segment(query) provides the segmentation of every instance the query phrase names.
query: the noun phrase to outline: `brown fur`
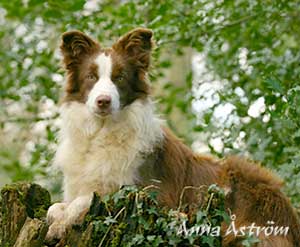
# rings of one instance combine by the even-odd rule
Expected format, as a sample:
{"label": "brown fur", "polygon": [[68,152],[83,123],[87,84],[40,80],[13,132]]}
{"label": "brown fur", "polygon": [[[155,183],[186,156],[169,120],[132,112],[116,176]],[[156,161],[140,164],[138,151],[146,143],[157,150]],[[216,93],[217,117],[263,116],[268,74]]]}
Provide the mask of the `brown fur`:
{"label": "brown fur", "polygon": [[85,71],[90,71],[86,67],[87,63],[84,63],[87,59],[92,60],[91,58],[100,53],[100,45],[95,41],[83,33],[76,31],[72,31],[63,34],[62,39],[61,49],[63,56],[63,62],[64,66],[67,71],[67,80],[65,92],[69,95],[75,95],[75,99],[79,100],[82,93],[81,87],[84,83],[83,82],[83,78],[80,72]]}
{"label": "brown fur", "polygon": [[127,88],[121,88],[120,92],[127,92],[127,99],[125,105],[132,103],[135,99],[140,98],[144,98],[149,95],[150,91],[150,87],[147,81],[147,72],[149,67],[151,55],[151,50],[153,45],[152,36],[153,34],[151,30],[142,28],[137,28],[121,37],[112,47],[113,53],[112,52],[113,61],[117,61],[121,66],[118,70],[118,66],[114,66],[113,77],[121,70],[123,71],[124,81],[127,82]]}
{"label": "brown fur", "polygon": [[[197,156],[179,139],[169,130],[165,127],[164,132],[164,141],[148,159],[148,161],[141,167],[142,181],[147,182],[154,178],[162,182],[156,185],[160,186],[160,202],[170,207],[177,207],[178,205],[180,196],[184,187],[189,186],[198,187],[212,184],[217,182],[217,174],[219,167],[215,161],[212,158],[203,156]],[[196,197],[197,195],[190,189],[184,193],[186,203],[198,203]],[[152,168],[151,172],[148,171],[151,166]],[[142,171],[146,168],[147,172]],[[203,188],[204,190],[208,188]]]}
{"label": "brown fur", "polygon": [[[236,215],[241,225],[245,222],[255,222],[257,225],[264,226],[267,221],[273,221],[278,226],[289,226],[289,234],[284,241],[289,241],[295,245],[292,246],[299,246],[300,234],[300,227],[299,220],[289,200],[281,191],[282,181],[268,170],[254,163],[241,158],[234,157],[230,157],[223,162],[222,166],[222,170],[220,174],[220,180],[219,184],[224,187],[229,187],[230,191],[226,197],[226,206],[231,209],[231,212]],[[266,246],[285,246],[277,244],[271,237],[265,241],[275,242]],[[261,238],[266,238],[265,236],[261,236]]]}
{"label": "brown fur", "polygon": [[[196,188],[202,186],[207,186],[214,183],[229,191],[225,200],[225,205],[228,210],[237,217],[235,222],[237,227],[244,226],[250,226],[252,222],[259,226],[265,226],[268,221],[274,221],[276,226],[289,226],[289,233],[287,237],[279,236],[259,236],[261,243],[256,247],[270,247],[299,246],[300,236],[300,227],[299,220],[287,197],[281,191],[282,181],[271,173],[270,171],[253,162],[237,157],[230,157],[221,161],[216,160],[212,158],[195,154],[167,129],[164,129],[165,137],[164,142],[157,148],[156,153],[152,155],[141,169],[144,182],[151,180],[150,177],[161,181],[161,183],[154,183],[160,187],[160,194],[159,199],[161,203],[170,207],[178,207],[181,194],[186,186],[192,186],[196,189],[190,188],[184,192],[184,203],[190,204],[201,203],[201,198]],[[240,240],[231,235],[224,237],[223,246],[234,247],[242,246]],[[151,163],[153,170],[149,172],[149,163]],[[142,171],[146,167],[147,172]],[[146,173],[149,177],[144,177]],[[226,228],[225,224],[222,228]]]}

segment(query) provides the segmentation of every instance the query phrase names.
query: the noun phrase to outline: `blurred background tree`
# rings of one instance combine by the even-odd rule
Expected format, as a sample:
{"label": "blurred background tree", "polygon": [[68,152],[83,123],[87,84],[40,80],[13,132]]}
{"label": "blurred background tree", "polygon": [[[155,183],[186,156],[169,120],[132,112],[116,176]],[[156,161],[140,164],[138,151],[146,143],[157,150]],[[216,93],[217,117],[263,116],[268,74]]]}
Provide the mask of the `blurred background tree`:
{"label": "blurred background tree", "polygon": [[58,100],[63,86],[64,76],[60,66],[59,44],[61,33],[73,29],[81,30],[98,39],[103,46],[109,46],[121,35],[133,28],[141,26],[153,29],[157,45],[153,55],[153,65],[150,76],[154,90],[154,95],[158,102],[158,111],[162,113],[173,130],[190,144],[195,151],[212,153],[221,157],[232,153],[249,156],[278,173],[286,182],[286,191],[296,207],[300,207],[300,116],[300,63],[300,8],[299,1],[265,0],[197,0],[170,0],[166,1],[152,0],[86,0],[47,1],[31,0],[1,0],[0,5],[0,95],[1,99],[0,118],[0,186],[8,182],[22,180],[32,180],[37,181],[51,188],[54,195],[59,195],[60,187],[60,175],[49,168],[56,146],[56,135],[59,123],[58,112]]}

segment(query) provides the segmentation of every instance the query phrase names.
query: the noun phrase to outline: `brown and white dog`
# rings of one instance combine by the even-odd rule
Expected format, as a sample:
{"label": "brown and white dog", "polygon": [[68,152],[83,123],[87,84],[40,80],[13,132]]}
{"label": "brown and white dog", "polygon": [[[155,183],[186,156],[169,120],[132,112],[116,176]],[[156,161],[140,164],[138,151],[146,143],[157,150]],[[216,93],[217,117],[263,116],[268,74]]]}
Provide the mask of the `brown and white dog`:
{"label": "brown and white dog", "polygon": [[[289,234],[285,237],[259,235],[262,241],[259,246],[293,247],[300,246],[300,228],[298,219],[289,201],[281,192],[281,181],[264,168],[240,158],[230,158],[220,161],[205,156],[197,155],[165,127],[159,117],[155,115],[147,77],[152,47],[152,30],[138,28],[124,35],[109,49],[102,48],[97,41],[78,31],[63,33],[61,48],[64,66],[67,74],[66,88],[61,107],[62,126],[60,131],[59,144],[53,164],[62,169],[64,176],[64,202],[54,204],[48,211],[47,219],[50,226],[46,239],[60,238],[64,235],[66,228],[72,225],[81,213],[88,209],[94,191],[104,195],[118,190],[120,186],[132,184],[143,185],[156,184],[159,188],[159,200],[162,205],[177,207],[183,189],[187,186],[198,187],[215,183],[227,190],[226,204],[232,214],[236,214],[236,226],[247,226],[253,222],[264,227],[267,221],[273,221],[276,225],[289,227]],[[192,190],[187,190],[183,197],[185,204],[201,203],[200,197]],[[223,238],[223,246],[240,246],[234,237],[230,235]]]}

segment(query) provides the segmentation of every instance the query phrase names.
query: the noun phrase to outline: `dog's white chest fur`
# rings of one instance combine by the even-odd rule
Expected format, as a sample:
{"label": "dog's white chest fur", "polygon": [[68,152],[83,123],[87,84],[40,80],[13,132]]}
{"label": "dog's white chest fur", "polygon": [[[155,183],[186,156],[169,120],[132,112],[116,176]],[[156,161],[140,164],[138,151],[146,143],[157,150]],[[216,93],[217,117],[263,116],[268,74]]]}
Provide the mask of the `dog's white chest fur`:
{"label": "dog's white chest fur", "polygon": [[115,191],[122,185],[129,184],[133,184],[137,177],[137,169],[143,162],[143,156],[148,153],[152,152],[155,145],[162,140],[163,136],[161,128],[161,121],[153,114],[152,103],[136,101],[118,114],[112,118],[101,120],[90,113],[84,104],[74,102],[66,104],[62,106],[62,123],[60,135],[60,143],[55,157],[54,164],[62,169],[64,174],[64,198],[66,202],[71,201],[80,196],[88,195],[96,190],[101,194],[106,194]]}

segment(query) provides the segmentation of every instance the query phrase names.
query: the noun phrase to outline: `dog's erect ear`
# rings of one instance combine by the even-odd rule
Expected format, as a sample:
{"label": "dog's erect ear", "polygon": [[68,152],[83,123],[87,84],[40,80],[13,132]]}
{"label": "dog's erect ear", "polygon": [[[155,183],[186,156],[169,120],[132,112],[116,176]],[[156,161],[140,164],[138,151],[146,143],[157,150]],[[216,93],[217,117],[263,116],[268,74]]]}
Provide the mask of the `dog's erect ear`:
{"label": "dog's erect ear", "polygon": [[95,41],[91,38],[85,34],[79,31],[71,31],[64,33],[62,36],[62,42],[60,47],[64,58],[74,59],[80,57],[80,56],[85,54],[89,54],[96,51],[100,49],[100,45]]}
{"label": "dog's erect ear", "polygon": [[153,46],[153,44],[152,37],[153,33],[150,29],[142,28],[136,28],[123,36],[113,45],[113,49],[117,51],[118,52],[124,53],[128,56],[134,58],[139,64],[142,68],[147,69],[149,66],[150,62],[151,50]]}
{"label": "dog's erect ear", "polygon": [[63,34],[62,37],[62,42],[60,47],[63,57],[63,64],[67,71],[68,78],[66,86],[66,91],[70,93],[79,91],[80,85],[80,81],[78,77],[79,73],[78,67],[81,63],[83,58],[87,56],[91,55],[100,51],[100,45],[95,41],[91,38],[85,34],[79,31],[71,31]]}

